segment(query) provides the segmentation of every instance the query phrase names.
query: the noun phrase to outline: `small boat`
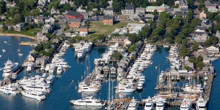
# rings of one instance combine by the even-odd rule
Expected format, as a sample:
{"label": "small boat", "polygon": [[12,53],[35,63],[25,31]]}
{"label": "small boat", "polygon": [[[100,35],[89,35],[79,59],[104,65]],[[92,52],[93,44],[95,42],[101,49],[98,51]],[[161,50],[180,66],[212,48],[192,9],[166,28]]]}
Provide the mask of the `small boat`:
{"label": "small boat", "polygon": [[85,98],[84,98],[76,100],[70,100],[70,102],[72,105],[79,106],[93,106],[100,107],[104,106],[104,104],[101,100],[91,97],[87,97]]}
{"label": "small boat", "polygon": [[144,110],[152,110],[154,106],[154,105],[152,100],[149,96],[147,100],[146,98],[146,102],[145,105]]}
{"label": "small boat", "polygon": [[61,74],[63,70],[63,67],[62,66],[58,66],[57,69],[57,74]]}
{"label": "small boat", "polygon": [[18,53],[19,56],[23,56],[23,54],[22,53]]}
{"label": "small boat", "polygon": [[7,51],[4,49],[2,49],[2,52],[5,53]]}
{"label": "small boat", "polygon": [[6,41],[4,41],[4,43],[9,43]]}
{"label": "small boat", "polygon": [[1,59],[2,55],[0,55],[0,57]]}
{"label": "small boat", "polygon": [[155,66],[155,69],[157,69],[157,66]]}
{"label": "small boat", "polygon": [[184,98],[181,104],[180,109],[181,110],[190,110],[192,105],[190,99],[188,98]]}

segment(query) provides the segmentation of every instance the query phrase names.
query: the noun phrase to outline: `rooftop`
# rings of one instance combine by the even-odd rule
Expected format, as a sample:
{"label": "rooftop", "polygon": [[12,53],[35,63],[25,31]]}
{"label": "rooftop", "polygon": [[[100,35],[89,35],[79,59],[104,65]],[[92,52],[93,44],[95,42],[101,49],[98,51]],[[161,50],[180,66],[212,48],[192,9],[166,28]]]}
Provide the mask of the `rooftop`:
{"label": "rooftop", "polygon": [[108,19],[107,20],[113,19],[113,16],[104,16],[103,20],[104,19]]}

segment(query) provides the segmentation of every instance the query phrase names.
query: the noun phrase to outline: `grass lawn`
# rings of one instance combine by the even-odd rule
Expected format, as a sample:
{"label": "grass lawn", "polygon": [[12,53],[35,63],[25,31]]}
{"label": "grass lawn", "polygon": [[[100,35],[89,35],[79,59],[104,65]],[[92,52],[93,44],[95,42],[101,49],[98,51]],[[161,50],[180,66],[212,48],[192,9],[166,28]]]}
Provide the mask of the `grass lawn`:
{"label": "grass lawn", "polygon": [[113,25],[103,25],[103,23],[101,22],[91,22],[89,29],[89,32],[92,34],[101,34],[108,35],[112,33],[116,28],[118,28],[122,27],[127,26],[128,22],[119,22]]}
{"label": "grass lawn", "polygon": [[17,32],[19,31],[9,31],[6,33],[17,34],[15,33],[27,35],[33,37],[35,37],[36,33],[41,31],[41,29],[39,28],[35,28],[25,31]]}

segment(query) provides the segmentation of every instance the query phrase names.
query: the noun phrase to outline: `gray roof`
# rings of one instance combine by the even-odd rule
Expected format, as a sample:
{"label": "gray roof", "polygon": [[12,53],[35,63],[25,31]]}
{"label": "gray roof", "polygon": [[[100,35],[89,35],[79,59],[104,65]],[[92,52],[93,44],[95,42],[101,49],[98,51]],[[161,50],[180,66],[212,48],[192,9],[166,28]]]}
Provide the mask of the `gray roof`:
{"label": "gray roof", "polygon": [[133,10],[135,6],[132,4],[126,4],[125,9],[132,9]]}
{"label": "gray roof", "polygon": [[80,26],[80,28],[88,28],[88,26]]}
{"label": "gray roof", "polygon": [[68,19],[68,18],[66,19],[70,22],[81,22],[83,20],[79,18],[75,19]]}
{"label": "gray roof", "polygon": [[78,12],[73,11],[69,11],[67,14],[67,15],[76,16],[78,15]]}
{"label": "gray roof", "polygon": [[201,26],[197,26],[196,28],[195,26],[195,29],[206,30],[206,27]]}
{"label": "gray roof", "polygon": [[207,1],[206,0],[204,4],[206,5],[204,6],[215,6],[215,4],[214,4],[208,0]]}
{"label": "gray roof", "polygon": [[104,19],[109,19],[107,20],[113,19],[113,16],[104,16],[103,20]]}
{"label": "gray roof", "polygon": [[220,7],[220,0],[218,0],[217,5],[219,5]]}
{"label": "gray roof", "polygon": [[113,8],[106,8],[103,10],[113,11]]}

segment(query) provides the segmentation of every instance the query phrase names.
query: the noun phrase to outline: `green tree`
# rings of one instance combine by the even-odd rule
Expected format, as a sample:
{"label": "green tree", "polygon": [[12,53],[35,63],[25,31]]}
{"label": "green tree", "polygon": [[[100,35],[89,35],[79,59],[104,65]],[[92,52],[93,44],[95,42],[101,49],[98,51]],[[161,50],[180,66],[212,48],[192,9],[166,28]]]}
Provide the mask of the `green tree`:
{"label": "green tree", "polygon": [[114,59],[118,61],[120,61],[121,60],[123,56],[118,52],[114,52],[112,56],[113,58]]}
{"label": "green tree", "polygon": [[0,2],[0,14],[4,14],[6,11],[6,2],[2,0]]}
{"label": "green tree", "polygon": [[199,44],[198,43],[194,43],[192,47],[193,51],[197,51],[199,48]]}
{"label": "green tree", "polygon": [[120,12],[123,7],[124,7],[124,3],[123,0],[113,0],[113,4],[112,5],[114,9],[115,12]]}

